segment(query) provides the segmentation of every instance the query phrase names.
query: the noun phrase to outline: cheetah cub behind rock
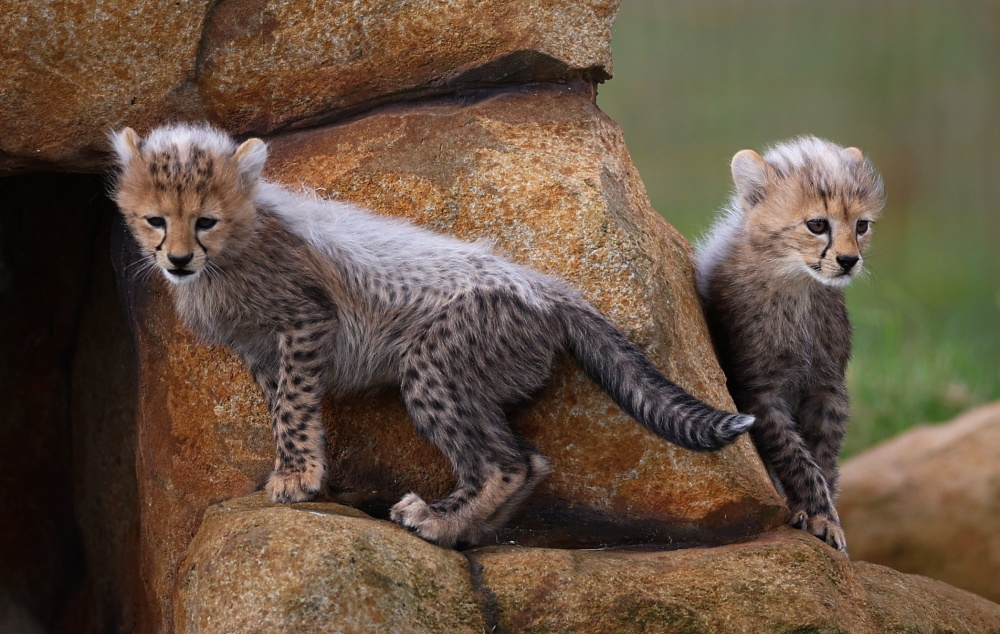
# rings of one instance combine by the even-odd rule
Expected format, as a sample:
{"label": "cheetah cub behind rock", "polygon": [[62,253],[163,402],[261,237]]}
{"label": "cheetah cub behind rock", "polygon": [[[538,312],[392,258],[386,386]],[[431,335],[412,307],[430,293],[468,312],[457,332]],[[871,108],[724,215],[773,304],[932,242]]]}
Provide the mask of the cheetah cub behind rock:
{"label": "cheetah cub behind rock", "polygon": [[555,354],[565,347],[626,412],[661,437],[693,451],[715,450],[731,442],[752,425],[753,417],[714,410],[667,379],[609,322],[561,280],[506,261],[481,244],[466,243],[348,205],[293,193],[260,179],[268,149],[256,138],[237,146],[227,135],[208,127],[177,125],[157,129],[143,139],[129,128],[111,137],[119,169],[114,196],[150,267],[158,267],[169,282],[178,312],[187,326],[209,342],[229,345],[241,356],[267,398],[277,450],[275,467],[264,488],[273,502],[310,500],[322,487],[328,464],[320,407],[323,391],[352,392],[377,384],[395,384],[418,431],[445,454],[455,470],[457,489],[432,505],[411,492],[390,510],[392,519],[439,544],[476,543],[501,526],[551,469],[549,461],[512,431],[503,415],[504,406],[536,394],[549,377]]}
{"label": "cheetah cub behind rock", "polygon": [[804,137],[770,147],[763,158],[750,149],[738,152],[731,162],[736,189],[732,202],[697,248],[697,278],[713,340],[737,408],[757,416],[751,435],[773,477],[786,496],[794,524],[843,551],[847,545],[834,504],[838,478],[837,461],[848,415],[848,398],[843,381],[850,353],[851,333],[842,288],[862,271],[863,256],[884,203],[881,180],[857,148],[843,148],[814,137]]}

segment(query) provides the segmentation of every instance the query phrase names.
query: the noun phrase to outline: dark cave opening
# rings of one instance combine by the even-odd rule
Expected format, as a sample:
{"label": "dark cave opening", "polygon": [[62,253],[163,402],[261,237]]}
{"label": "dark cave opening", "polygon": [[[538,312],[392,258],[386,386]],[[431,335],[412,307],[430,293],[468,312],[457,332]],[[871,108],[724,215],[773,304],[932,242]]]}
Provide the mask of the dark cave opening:
{"label": "dark cave opening", "polygon": [[0,412],[0,506],[5,512],[0,527],[0,625],[31,631],[117,631],[122,613],[112,589],[122,584],[130,564],[124,554],[134,545],[137,515],[134,476],[134,436],[129,415],[133,376],[128,332],[117,295],[110,255],[109,234],[115,211],[103,176],[91,174],[37,173],[0,178],[0,306],[0,385],[4,405]]}

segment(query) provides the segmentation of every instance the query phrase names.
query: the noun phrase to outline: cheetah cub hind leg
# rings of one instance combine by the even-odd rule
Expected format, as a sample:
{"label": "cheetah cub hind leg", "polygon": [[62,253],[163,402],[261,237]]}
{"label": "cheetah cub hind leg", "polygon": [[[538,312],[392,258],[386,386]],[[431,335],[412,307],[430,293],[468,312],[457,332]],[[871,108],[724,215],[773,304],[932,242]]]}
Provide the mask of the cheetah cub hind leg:
{"label": "cheetah cub hind leg", "polygon": [[529,455],[527,464],[528,472],[524,484],[487,519],[481,528],[479,537],[471,543],[480,543],[503,527],[522,504],[545,478],[553,472],[552,462],[540,453],[534,452]]}
{"label": "cheetah cub hind leg", "polygon": [[541,456],[531,458],[532,470],[526,465],[520,469],[504,469],[493,467],[480,487],[461,486],[454,492],[439,502],[429,504],[415,493],[408,493],[390,510],[390,519],[411,530],[424,539],[445,547],[453,547],[458,544],[473,545],[480,543],[484,537],[501,525],[551,470],[548,460]]}

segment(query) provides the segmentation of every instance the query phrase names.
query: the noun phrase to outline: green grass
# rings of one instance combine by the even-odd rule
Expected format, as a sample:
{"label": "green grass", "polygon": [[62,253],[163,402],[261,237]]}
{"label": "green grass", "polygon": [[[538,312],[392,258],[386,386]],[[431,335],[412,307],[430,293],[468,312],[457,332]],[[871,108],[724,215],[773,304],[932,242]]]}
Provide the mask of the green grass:
{"label": "green grass", "polygon": [[737,151],[809,132],[864,149],[885,177],[888,203],[866,263],[870,275],[847,290],[855,331],[854,358],[847,377],[854,407],[844,454],[852,453],[918,423],[946,420],[968,408],[1000,397],[1000,121],[1000,7],[991,1],[861,0],[798,2],[794,0],[624,0],[613,34],[615,78],[601,87],[597,103],[622,126],[628,146],[656,208],[690,240],[701,234],[731,189],[728,160]]}
{"label": "green grass", "polygon": [[851,308],[855,331],[854,360],[849,369],[848,384],[853,399],[852,422],[845,445],[845,455],[867,447],[917,423],[947,420],[975,405],[999,398],[1000,352],[995,329],[983,330],[983,315],[991,315],[995,321],[1000,313],[1000,302],[994,298],[993,306],[971,299],[951,310],[940,312],[923,305],[898,284],[887,281],[873,283],[884,287],[880,293],[867,289],[852,295]]}

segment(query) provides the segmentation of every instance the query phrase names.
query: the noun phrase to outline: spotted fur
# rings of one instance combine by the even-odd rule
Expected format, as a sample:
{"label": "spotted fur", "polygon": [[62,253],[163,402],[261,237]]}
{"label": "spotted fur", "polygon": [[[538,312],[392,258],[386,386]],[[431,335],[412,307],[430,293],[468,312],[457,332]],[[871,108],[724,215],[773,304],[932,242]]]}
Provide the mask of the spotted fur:
{"label": "spotted fur", "polygon": [[417,430],[445,454],[453,466],[458,484],[452,493],[431,505],[412,492],[392,508],[391,518],[442,545],[477,542],[502,525],[551,470],[549,461],[509,428],[503,407],[535,395],[548,380],[556,352],[569,347],[587,371],[626,411],[663,438],[693,450],[715,450],[731,442],[754,422],[752,417],[718,411],[698,401],[667,379],[609,322],[562,281],[501,259],[483,243],[466,243],[342,203],[294,193],[260,179],[267,147],[256,138],[239,145],[212,128],[182,125],[159,128],[143,140],[129,128],[112,136],[119,167],[115,198],[150,263],[169,279],[178,312],[187,325],[208,341],[230,346],[243,358],[267,398],[277,450],[276,466],[265,487],[271,501],[288,502],[309,499],[322,489],[327,466],[319,398],[326,391],[350,392],[378,384],[396,384]]}
{"label": "spotted fur", "polygon": [[850,353],[851,330],[841,288],[862,271],[863,257],[884,202],[881,180],[857,148],[843,148],[815,137],[804,137],[770,147],[763,158],[750,149],[736,153],[731,166],[736,190],[728,207],[697,248],[698,283],[714,342],[733,397],[739,409],[757,416],[752,438],[793,512],[792,522],[841,550],[847,546],[834,504],[838,478],[838,457],[848,415],[848,397],[843,381]]}

